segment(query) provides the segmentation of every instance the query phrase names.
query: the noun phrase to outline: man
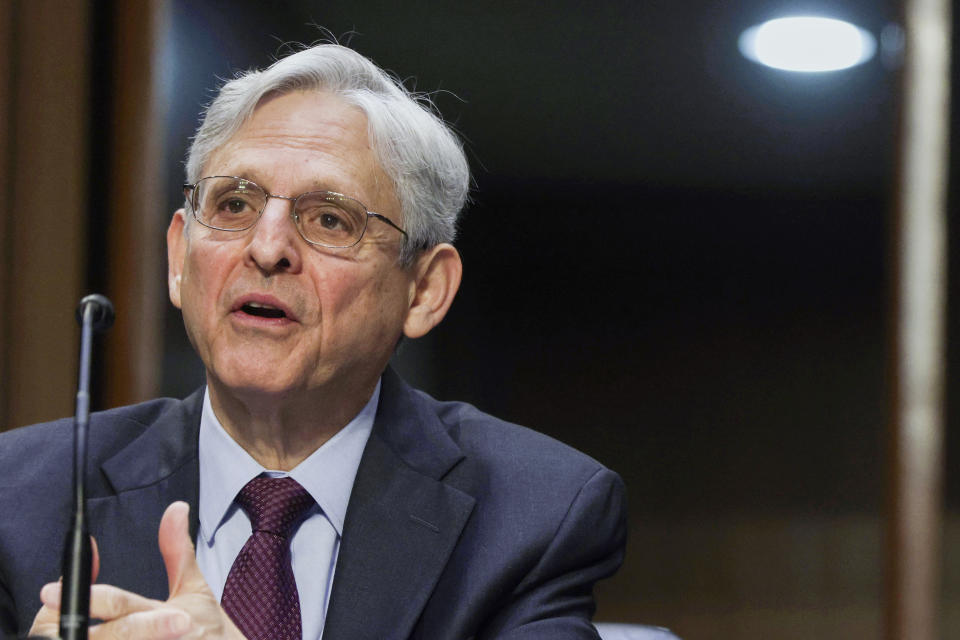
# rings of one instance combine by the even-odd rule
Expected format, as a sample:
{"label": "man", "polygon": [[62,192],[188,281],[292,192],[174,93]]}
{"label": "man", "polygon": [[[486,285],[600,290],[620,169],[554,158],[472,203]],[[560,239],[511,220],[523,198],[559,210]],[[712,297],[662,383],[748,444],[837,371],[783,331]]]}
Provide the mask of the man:
{"label": "man", "polygon": [[[423,336],[443,319],[459,286],[462,262],[450,242],[468,190],[468,167],[459,143],[443,122],[367,59],[344,47],[321,44],[226,83],[206,113],[187,158],[186,206],[175,213],[167,233],[170,301],[182,310],[188,336],[206,366],[207,386],[184,401],[160,400],[95,414],[91,420],[88,471],[89,517],[98,552],[90,614],[103,622],[90,630],[94,638],[415,638],[594,638],[592,584],[615,571],[622,560],[625,532],[622,484],[614,472],[555,441],[458,403],[441,403],[406,386],[387,366],[398,340]],[[61,546],[69,511],[70,420],[10,432],[1,437],[0,616],[4,632],[56,636]]]}

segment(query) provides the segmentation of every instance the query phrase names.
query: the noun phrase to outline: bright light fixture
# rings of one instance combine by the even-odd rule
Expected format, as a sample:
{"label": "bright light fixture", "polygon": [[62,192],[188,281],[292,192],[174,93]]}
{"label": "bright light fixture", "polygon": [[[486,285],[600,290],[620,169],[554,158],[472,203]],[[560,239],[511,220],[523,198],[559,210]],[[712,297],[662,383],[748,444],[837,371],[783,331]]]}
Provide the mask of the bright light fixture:
{"label": "bright light fixture", "polygon": [[750,28],[743,32],[739,40],[740,51],[748,58],[761,64],[779,69],[803,72],[819,72],[845,69],[867,61],[873,56],[876,50],[876,40],[870,33],[848,22],[829,18],[808,16],[798,16],[775,19]]}

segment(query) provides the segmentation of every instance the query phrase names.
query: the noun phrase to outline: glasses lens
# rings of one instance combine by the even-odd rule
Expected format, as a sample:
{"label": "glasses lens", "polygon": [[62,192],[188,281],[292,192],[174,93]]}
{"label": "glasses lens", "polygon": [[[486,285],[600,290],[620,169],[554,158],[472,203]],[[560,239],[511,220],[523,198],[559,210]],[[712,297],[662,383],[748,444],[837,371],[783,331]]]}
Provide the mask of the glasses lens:
{"label": "glasses lens", "polygon": [[263,190],[254,183],[240,178],[224,177],[208,177],[199,181],[196,188],[195,201],[195,213],[202,224],[216,229],[229,230],[242,230],[250,227],[256,222],[266,202],[266,196]]}
{"label": "glasses lens", "polygon": [[306,239],[310,242],[330,247],[350,247],[357,243],[363,235],[367,218],[366,209],[356,200],[332,192],[312,192],[301,195],[296,202],[296,211],[301,231]]}

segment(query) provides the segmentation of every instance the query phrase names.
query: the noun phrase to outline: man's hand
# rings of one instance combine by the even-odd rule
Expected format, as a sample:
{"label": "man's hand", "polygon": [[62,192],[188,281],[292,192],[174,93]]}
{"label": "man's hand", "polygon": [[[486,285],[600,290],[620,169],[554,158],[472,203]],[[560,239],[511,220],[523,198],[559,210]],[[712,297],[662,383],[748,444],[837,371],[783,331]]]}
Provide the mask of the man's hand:
{"label": "man's hand", "polygon": [[[170,594],[166,602],[146,598],[109,585],[93,585],[91,591],[90,617],[102,619],[103,623],[90,628],[89,636],[90,640],[172,640],[180,638],[194,640],[243,640],[243,636],[221,608],[207,584],[196,562],[194,549],[188,533],[189,505],[177,501],[168,507],[161,520],[158,537],[160,550],[165,562]],[[43,605],[35,620],[30,634],[56,637],[58,632],[60,583],[50,583],[40,591]],[[98,565],[98,555],[94,546],[94,578]]]}

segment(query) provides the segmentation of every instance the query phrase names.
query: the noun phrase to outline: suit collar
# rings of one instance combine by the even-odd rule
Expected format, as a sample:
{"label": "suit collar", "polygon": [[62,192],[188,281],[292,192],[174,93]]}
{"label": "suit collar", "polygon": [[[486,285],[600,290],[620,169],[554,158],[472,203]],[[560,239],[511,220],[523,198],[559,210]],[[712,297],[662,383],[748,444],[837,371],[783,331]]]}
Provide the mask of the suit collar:
{"label": "suit collar", "polygon": [[[189,502],[191,535],[195,541],[199,526],[198,510],[199,483],[198,442],[204,390],[200,388],[181,402],[171,404],[141,435],[102,464],[102,471],[117,494],[153,485],[167,479],[173,482],[174,495]],[[426,478],[440,479],[463,459],[463,454],[431,407],[432,400],[407,385],[389,366],[383,374],[379,403],[371,440],[376,439],[391,452],[390,463],[408,466]],[[373,464],[366,451],[360,465],[361,470]],[[352,509],[357,491],[355,486],[347,510]],[[372,474],[375,479],[379,475],[374,467]]]}
{"label": "suit collar", "polygon": [[463,459],[464,455],[457,444],[453,441],[433,408],[435,401],[424,394],[411,388],[388,366],[382,377],[381,400],[378,409],[373,433],[381,438],[402,461],[427,477],[439,480]]}
{"label": "suit collar", "polygon": [[[337,536],[341,536],[350,494],[362,454],[371,432],[379,402],[381,386],[378,382],[371,397],[358,415],[289,472],[289,476],[307,490],[336,531]],[[213,411],[209,391],[204,396],[199,435],[200,491],[199,515],[202,534],[211,545],[217,531],[227,518],[236,496],[246,483],[267,470],[226,432]]]}
{"label": "suit collar", "polygon": [[103,463],[102,469],[113,487],[118,493],[153,484],[173,474],[186,464],[196,461],[197,447],[203,392],[202,387],[181,402],[171,403],[153,422],[146,430],[124,448]]}
{"label": "suit collar", "polygon": [[442,482],[443,477],[465,457],[432,409],[432,400],[407,386],[390,368],[384,373],[381,401],[373,431],[362,458],[348,508],[324,632],[324,637],[407,637],[428,600],[474,506],[474,498]]}
{"label": "suit collar", "polygon": [[199,477],[198,454],[198,437],[203,395],[202,387],[181,402],[171,403],[142,434],[102,464],[101,469],[117,494],[123,494],[163,483],[166,495],[170,496],[166,504],[160,505],[163,510],[171,500],[184,499],[190,506],[190,524],[191,534],[195,540],[198,527],[198,495]]}
{"label": "suit collar", "polygon": [[[102,471],[117,493],[151,485],[190,466],[197,466],[199,433],[204,393],[202,387],[181,402],[170,404],[142,434],[102,464]],[[432,400],[408,386],[390,367],[383,374],[381,392],[373,432],[403,462],[427,477],[439,480],[462,459],[463,455],[457,444],[452,440],[431,406]]]}

